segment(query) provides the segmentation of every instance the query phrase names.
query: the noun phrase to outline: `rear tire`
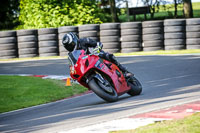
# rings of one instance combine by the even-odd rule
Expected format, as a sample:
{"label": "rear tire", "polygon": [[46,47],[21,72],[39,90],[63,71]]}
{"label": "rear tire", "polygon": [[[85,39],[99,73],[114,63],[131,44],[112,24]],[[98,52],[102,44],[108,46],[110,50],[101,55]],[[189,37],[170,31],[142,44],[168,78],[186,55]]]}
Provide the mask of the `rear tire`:
{"label": "rear tire", "polygon": [[116,102],[118,100],[118,96],[116,91],[115,90],[112,86],[110,86],[113,92],[112,93],[106,92],[101,86],[103,85],[99,85],[102,83],[100,82],[94,78],[92,78],[89,82],[88,84],[91,90],[97,95],[103,99],[108,102]]}
{"label": "rear tire", "polygon": [[139,80],[134,77],[130,77],[132,78],[128,83],[131,87],[131,88],[127,93],[132,96],[140,95],[140,94],[142,91],[142,87],[141,83],[138,81]]}

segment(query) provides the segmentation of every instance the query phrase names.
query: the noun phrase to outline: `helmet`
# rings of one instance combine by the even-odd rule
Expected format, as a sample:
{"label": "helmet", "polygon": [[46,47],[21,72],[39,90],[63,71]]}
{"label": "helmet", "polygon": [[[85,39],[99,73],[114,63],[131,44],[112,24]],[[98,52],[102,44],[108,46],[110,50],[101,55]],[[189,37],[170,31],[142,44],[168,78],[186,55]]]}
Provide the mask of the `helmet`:
{"label": "helmet", "polygon": [[75,47],[78,43],[78,38],[74,33],[70,32],[66,34],[63,36],[62,42],[64,46],[69,52],[73,51]]}

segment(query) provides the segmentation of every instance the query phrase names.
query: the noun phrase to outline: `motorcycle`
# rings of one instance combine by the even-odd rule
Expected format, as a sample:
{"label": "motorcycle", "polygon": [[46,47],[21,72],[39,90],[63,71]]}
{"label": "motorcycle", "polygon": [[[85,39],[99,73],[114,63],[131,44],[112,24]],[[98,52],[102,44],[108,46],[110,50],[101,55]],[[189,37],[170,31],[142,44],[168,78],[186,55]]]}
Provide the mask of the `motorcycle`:
{"label": "motorcycle", "polygon": [[142,85],[134,75],[125,78],[124,74],[123,74],[117,66],[109,61],[102,59],[98,56],[94,54],[90,53],[86,53],[88,52],[84,50],[75,50],[72,52],[68,53],[69,64],[70,68],[70,74],[71,78],[77,81],[82,85],[91,90],[97,95],[103,99],[108,102],[113,102],[117,101],[119,96],[125,93],[127,93],[132,96],[139,95],[142,91]]}

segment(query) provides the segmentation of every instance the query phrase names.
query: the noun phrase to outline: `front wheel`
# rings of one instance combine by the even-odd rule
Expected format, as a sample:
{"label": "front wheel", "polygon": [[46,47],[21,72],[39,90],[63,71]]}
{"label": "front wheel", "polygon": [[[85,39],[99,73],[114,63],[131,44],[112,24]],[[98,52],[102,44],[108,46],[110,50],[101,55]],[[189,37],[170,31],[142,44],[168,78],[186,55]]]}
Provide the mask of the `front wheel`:
{"label": "front wheel", "polygon": [[91,90],[97,95],[103,99],[108,102],[114,102],[118,100],[118,96],[117,93],[114,88],[110,85],[105,85],[101,83],[98,79],[92,78],[89,82],[88,84]]}
{"label": "front wheel", "polygon": [[142,91],[142,86],[138,79],[134,77],[131,77],[128,82],[128,83],[131,87],[131,88],[127,93],[132,96],[139,95]]}

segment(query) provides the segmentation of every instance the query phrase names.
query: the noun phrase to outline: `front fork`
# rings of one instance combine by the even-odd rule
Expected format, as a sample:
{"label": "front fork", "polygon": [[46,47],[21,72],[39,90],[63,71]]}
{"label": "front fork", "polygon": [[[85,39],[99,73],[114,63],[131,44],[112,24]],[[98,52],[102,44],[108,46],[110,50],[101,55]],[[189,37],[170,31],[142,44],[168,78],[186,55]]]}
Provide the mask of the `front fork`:
{"label": "front fork", "polygon": [[108,86],[109,86],[109,82],[106,80],[104,80],[104,79],[101,74],[100,74],[96,72],[94,72],[96,73],[88,77],[90,78],[87,78],[86,83],[88,84],[91,79],[94,78],[102,83],[103,85]]}

